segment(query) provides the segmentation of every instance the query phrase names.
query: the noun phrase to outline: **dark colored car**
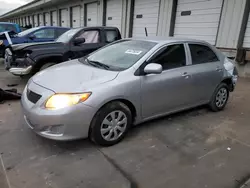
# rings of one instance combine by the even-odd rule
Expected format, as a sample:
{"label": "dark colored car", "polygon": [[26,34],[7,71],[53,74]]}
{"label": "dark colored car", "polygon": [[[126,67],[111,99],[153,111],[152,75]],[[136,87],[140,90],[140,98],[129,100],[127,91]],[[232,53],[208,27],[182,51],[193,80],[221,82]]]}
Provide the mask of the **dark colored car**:
{"label": "dark colored car", "polygon": [[6,70],[8,70],[13,74],[19,76],[26,75],[31,73],[35,73],[46,68],[59,63],[67,61],[71,59],[75,59],[83,57],[100,48],[108,44],[117,40],[121,39],[121,35],[119,31],[116,27],[86,27],[84,28],[80,28],[72,29],[66,32],[62,35],[54,42],[41,43],[25,44],[13,45],[6,50],[5,64]]}
{"label": "dark colored car", "polygon": [[54,41],[56,39],[65,32],[69,30],[70,28],[59,27],[47,26],[40,26],[42,27],[37,27],[29,29],[19,33],[18,34],[12,31],[13,32],[4,32],[0,34],[0,57],[4,57],[5,53],[5,49],[9,47],[10,45],[15,44],[27,43],[42,42]]}

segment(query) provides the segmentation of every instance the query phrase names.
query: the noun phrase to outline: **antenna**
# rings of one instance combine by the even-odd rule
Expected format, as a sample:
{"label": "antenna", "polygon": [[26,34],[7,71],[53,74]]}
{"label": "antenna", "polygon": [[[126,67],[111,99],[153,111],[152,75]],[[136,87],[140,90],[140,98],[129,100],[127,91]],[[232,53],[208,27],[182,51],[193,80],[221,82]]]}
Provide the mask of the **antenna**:
{"label": "antenna", "polygon": [[145,28],[145,34],[147,38],[148,36],[148,34],[146,26]]}

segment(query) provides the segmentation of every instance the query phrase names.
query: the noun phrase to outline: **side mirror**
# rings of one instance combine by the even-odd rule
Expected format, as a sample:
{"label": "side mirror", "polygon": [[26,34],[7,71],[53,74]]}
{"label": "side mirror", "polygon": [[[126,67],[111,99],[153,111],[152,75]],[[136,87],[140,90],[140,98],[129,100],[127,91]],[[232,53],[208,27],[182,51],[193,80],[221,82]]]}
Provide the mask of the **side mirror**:
{"label": "side mirror", "polygon": [[75,45],[79,45],[85,43],[85,38],[76,38],[78,39],[74,39],[74,43]]}
{"label": "side mirror", "polygon": [[30,36],[29,34],[29,39],[33,40],[37,37],[33,34],[31,34]]}
{"label": "side mirror", "polygon": [[162,68],[163,70],[162,65],[154,63],[151,63],[147,65],[144,69],[144,73],[149,74],[161,74],[162,72]]}

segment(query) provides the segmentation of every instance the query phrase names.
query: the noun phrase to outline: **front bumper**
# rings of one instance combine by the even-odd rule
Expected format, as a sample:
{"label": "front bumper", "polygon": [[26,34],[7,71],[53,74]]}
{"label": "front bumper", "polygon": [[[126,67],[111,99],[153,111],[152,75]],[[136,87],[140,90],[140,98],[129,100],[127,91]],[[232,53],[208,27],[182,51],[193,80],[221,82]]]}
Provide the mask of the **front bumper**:
{"label": "front bumper", "polygon": [[[55,140],[60,140],[62,141],[79,139],[88,137],[89,129],[92,119],[95,114],[95,109],[86,105],[82,103],[74,106],[58,110],[48,110],[44,108],[44,103],[50,96],[55,93],[38,85],[31,81],[25,89],[22,96],[21,102],[24,114],[24,118],[26,123],[34,132],[43,137]],[[41,97],[35,104],[28,99],[27,90],[34,92],[41,95]]]}

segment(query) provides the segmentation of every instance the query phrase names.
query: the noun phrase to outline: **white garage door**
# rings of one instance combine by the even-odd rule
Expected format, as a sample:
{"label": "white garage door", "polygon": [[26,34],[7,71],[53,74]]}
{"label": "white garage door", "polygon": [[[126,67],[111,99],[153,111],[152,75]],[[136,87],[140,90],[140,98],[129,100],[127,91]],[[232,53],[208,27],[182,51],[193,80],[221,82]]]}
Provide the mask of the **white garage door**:
{"label": "white garage door", "polygon": [[33,16],[29,16],[30,24],[33,28],[34,23],[33,22]]}
{"label": "white garage door", "polygon": [[119,28],[120,32],[121,30],[122,18],[122,8],[123,10],[122,4],[122,0],[108,0],[107,2],[106,19],[106,26],[113,26]]}
{"label": "white garage door", "polygon": [[26,25],[29,25],[29,20],[28,16],[25,17]]}
{"label": "white garage door", "polygon": [[44,26],[44,19],[43,14],[39,14],[39,26]]}
{"label": "white garage door", "polygon": [[98,24],[98,4],[96,3],[89,3],[91,4],[87,4],[87,19],[86,17],[87,22],[86,25],[89,26],[97,26]]}
{"label": "white garage door", "polygon": [[157,34],[158,19],[159,11],[159,0],[135,0],[134,8],[133,23],[133,31],[132,36],[135,37],[141,37],[146,36],[145,31],[145,27],[147,28],[148,36],[156,36]]}
{"label": "white garage door", "polygon": [[38,15],[34,15],[34,25],[36,28],[39,24],[38,19]]}
{"label": "white garage door", "polygon": [[185,37],[204,40],[214,45],[215,45],[218,29],[221,11],[222,5],[223,0],[178,0],[176,18],[174,32],[174,36],[179,37]]}
{"label": "white garage door", "polygon": [[72,7],[72,26],[73,28],[80,27],[81,23],[80,25],[81,14],[81,10],[80,6],[75,6],[77,7]]}
{"label": "white garage door", "polygon": [[50,26],[50,13],[45,13],[45,24],[46,26]]}
{"label": "white garage door", "polygon": [[244,37],[243,46],[243,47],[248,48],[250,48],[250,15],[249,13],[248,21],[245,33]]}
{"label": "white garage door", "polygon": [[66,9],[61,9],[61,15],[60,13],[61,18],[60,16],[61,24],[62,27],[67,27],[68,25],[68,10]]}
{"label": "white garage door", "polygon": [[52,26],[57,26],[58,22],[57,16],[57,12],[55,11],[54,11],[50,14],[52,14]]}

